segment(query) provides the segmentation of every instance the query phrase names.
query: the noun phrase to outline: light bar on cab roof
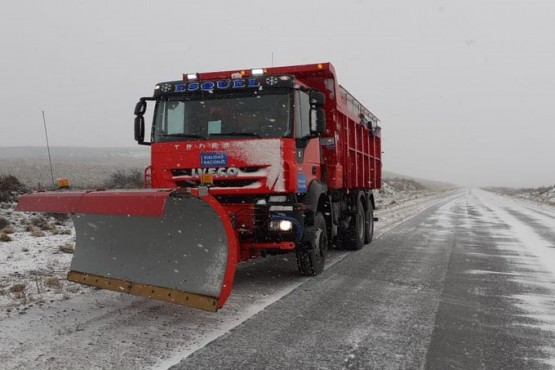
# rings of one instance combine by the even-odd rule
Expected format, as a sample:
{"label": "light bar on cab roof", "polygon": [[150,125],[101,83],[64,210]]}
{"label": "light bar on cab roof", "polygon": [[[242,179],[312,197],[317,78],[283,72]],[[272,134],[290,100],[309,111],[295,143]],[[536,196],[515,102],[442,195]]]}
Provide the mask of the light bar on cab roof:
{"label": "light bar on cab roof", "polygon": [[255,68],[251,70],[252,77],[253,76],[260,76],[264,74],[264,69],[260,68]]}
{"label": "light bar on cab roof", "polygon": [[187,80],[190,81],[198,80],[198,73],[189,73],[185,76],[187,76]]}

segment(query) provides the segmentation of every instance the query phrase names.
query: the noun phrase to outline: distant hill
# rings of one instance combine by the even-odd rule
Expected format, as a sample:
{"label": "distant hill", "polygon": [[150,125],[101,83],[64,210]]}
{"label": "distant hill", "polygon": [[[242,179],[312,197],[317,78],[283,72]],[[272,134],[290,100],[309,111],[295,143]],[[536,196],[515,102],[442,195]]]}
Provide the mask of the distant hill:
{"label": "distant hill", "polygon": [[[64,177],[69,179],[73,187],[93,187],[100,186],[115,170],[138,169],[143,170],[150,162],[150,148],[145,146],[137,146],[135,147],[118,147],[104,148],[82,147],[51,147],[50,151],[52,159],[54,178]],[[33,188],[39,184],[45,187],[51,186],[51,176],[47,149],[43,147],[0,147],[0,174],[16,176],[22,183]],[[384,179],[399,186],[400,190],[407,189],[418,190],[421,185],[430,190],[443,190],[455,188],[456,185],[441,182],[421,179],[385,171],[383,175]],[[395,179],[403,179],[411,181],[390,181]]]}
{"label": "distant hill", "polygon": [[454,184],[432,180],[423,179],[399,174],[387,171],[383,171],[383,176],[382,176],[384,180],[399,179],[397,178],[403,179],[412,180],[424,186],[427,190],[440,191],[452,189],[459,187],[459,186]]}
{"label": "distant hill", "polygon": [[499,193],[513,196],[526,199],[548,204],[555,205],[555,185],[551,186],[547,186],[535,188],[520,188],[498,187],[493,187],[485,188],[485,190],[491,191]]}
{"label": "distant hill", "polygon": [[[96,187],[103,183],[113,171],[124,169],[143,169],[150,163],[150,151],[148,147],[138,147],[108,148],[76,147],[50,147],[54,178],[64,177],[69,179],[72,186],[81,187]],[[23,183],[33,188],[39,185],[49,187],[52,183],[47,149],[43,147],[0,147],[0,174],[15,176]]]}

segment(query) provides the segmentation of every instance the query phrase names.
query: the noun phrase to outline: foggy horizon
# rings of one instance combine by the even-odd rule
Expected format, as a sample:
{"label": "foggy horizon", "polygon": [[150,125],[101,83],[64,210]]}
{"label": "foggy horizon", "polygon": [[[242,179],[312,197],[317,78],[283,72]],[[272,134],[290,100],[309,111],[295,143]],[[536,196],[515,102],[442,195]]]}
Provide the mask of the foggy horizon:
{"label": "foggy horizon", "polygon": [[183,73],[329,62],[335,66],[338,82],[381,119],[384,170],[409,176],[470,186],[537,187],[555,185],[555,144],[555,112],[552,106],[555,76],[555,3],[545,0],[531,1],[401,1],[392,3],[348,1],[339,6],[333,1],[281,1],[279,5],[249,1],[177,2],[151,3],[144,1],[77,3],[67,0],[46,3],[37,1],[6,4],[0,18],[0,43],[4,56],[0,61],[0,74],[3,117],[0,134],[0,147],[46,147],[42,111],[46,114],[50,147],[133,147],[133,107],[140,97],[151,96],[156,82],[180,79]]}

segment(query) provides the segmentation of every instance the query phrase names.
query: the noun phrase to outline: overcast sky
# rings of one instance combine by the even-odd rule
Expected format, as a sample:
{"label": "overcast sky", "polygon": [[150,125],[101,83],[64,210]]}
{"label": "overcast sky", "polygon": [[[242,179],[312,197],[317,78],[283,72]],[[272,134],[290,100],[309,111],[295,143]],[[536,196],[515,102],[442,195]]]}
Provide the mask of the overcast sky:
{"label": "overcast sky", "polygon": [[140,96],[150,96],[155,82],[180,79],[183,73],[271,66],[276,66],[330,61],[335,65],[339,82],[381,119],[383,128],[384,169],[403,174],[470,185],[538,186],[555,184],[555,0],[459,0],[341,1],[319,0],[240,1],[232,0],[142,1],[138,0],[52,1],[6,1],[0,15],[0,91],[1,97],[0,146],[39,146],[45,143],[41,111],[46,110],[49,137],[51,146],[134,146],[132,127],[134,105]]}

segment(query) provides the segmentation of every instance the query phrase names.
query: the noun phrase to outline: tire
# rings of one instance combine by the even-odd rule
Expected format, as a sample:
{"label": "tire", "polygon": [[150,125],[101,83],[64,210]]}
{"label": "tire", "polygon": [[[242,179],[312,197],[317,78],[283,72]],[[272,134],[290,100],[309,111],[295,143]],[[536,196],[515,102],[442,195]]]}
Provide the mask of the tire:
{"label": "tire", "polygon": [[343,230],[338,236],[338,244],[341,249],[352,250],[358,250],[362,249],[365,243],[366,231],[366,216],[361,197],[357,201],[356,215],[352,216],[348,228]]}
{"label": "tire", "polygon": [[365,234],[364,243],[367,244],[371,243],[373,238],[374,228],[373,208],[371,203],[369,201],[368,208],[365,213]]}
{"label": "tire", "polygon": [[297,246],[296,253],[298,268],[301,275],[306,276],[314,276],[319,274],[323,271],[325,264],[325,260],[328,249],[328,244],[327,231],[325,219],[321,212],[317,212],[314,217],[314,225],[306,228],[303,243]]}

